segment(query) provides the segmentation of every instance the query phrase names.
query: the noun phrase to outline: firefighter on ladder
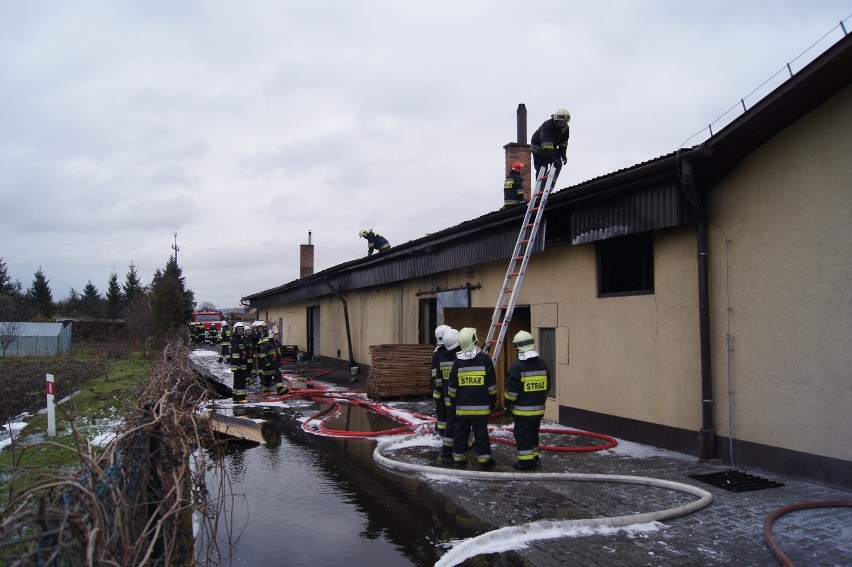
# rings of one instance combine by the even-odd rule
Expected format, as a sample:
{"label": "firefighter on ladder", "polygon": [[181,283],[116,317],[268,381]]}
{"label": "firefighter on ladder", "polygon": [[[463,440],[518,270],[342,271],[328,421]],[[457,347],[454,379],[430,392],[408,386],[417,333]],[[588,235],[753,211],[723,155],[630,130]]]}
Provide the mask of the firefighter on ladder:
{"label": "firefighter on ladder", "polygon": [[516,442],[517,462],[512,465],[517,470],[532,470],[540,465],[539,438],[540,424],[545,412],[545,406],[548,394],[550,377],[548,367],[535,349],[535,341],[531,333],[521,330],[514,336],[513,343],[519,356],[510,367],[504,393],[505,411],[514,419],[514,434]]}
{"label": "firefighter on ladder", "polygon": [[541,168],[553,164],[554,168],[554,178],[558,176],[562,166],[568,161],[566,155],[569,132],[570,113],[565,109],[559,109],[536,130],[531,139],[531,148],[536,176],[540,174]]}

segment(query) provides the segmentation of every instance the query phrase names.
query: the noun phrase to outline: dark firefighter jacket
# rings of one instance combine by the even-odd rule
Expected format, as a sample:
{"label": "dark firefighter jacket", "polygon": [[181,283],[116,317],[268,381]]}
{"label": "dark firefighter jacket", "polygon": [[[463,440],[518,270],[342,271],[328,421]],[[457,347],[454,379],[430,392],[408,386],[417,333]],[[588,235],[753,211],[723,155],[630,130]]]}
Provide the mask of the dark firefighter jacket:
{"label": "dark firefighter jacket", "polygon": [[544,122],[531,138],[531,149],[533,154],[542,153],[552,153],[553,158],[566,158],[567,143],[569,139],[570,126],[563,131],[558,127],[554,119],[550,118]]}
{"label": "dark firefighter jacket", "polygon": [[544,415],[549,386],[549,371],[545,363],[535,351],[524,353],[524,359],[519,358],[514,361],[510,368],[505,391],[505,400],[511,404],[511,414],[516,418],[540,418]]}
{"label": "dark firefighter jacket", "polygon": [[488,417],[496,400],[498,389],[494,367],[490,358],[480,350],[470,358],[471,351],[458,354],[451,370],[447,389],[448,397],[454,407],[458,417]]}
{"label": "dark firefighter jacket", "polygon": [[442,345],[435,350],[432,359],[432,378],[433,398],[444,400],[446,395],[450,372],[455,361],[457,349],[449,351]]}
{"label": "dark firefighter jacket", "polygon": [[368,242],[368,255],[372,255],[373,252],[377,250],[381,251],[390,248],[390,245],[387,239],[378,234],[373,231],[368,231],[365,236]]}
{"label": "dark firefighter jacket", "polygon": [[520,173],[514,170],[512,170],[507,177],[504,184],[504,204],[507,205],[513,204],[524,201],[523,179]]}

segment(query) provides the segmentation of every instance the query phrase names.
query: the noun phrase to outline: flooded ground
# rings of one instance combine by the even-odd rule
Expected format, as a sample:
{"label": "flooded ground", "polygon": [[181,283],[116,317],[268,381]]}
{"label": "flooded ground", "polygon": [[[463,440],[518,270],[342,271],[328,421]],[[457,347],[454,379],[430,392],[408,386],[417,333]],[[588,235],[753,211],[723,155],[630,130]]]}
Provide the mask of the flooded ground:
{"label": "flooded ground", "polygon": [[[375,464],[372,454],[377,442],[367,439],[349,439],[318,436],[302,431],[299,418],[320,408],[311,406],[298,410],[245,408],[250,417],[264,418],[261,429],[267,444],[230,443],[226,448],[224,470],[232,497],[224,499],[217,541],[218,551],[209,558],[199,560],[200,565],[276,565],[431,566],[443,552],[445,543],[474,536],[490,529],[470,517],[416,478],[386,471]],[[326,422],[327,427],[363,430],[366,422],[372,430],[392,429],[400,424],[391,419],[356,408],[344,408],[339,416]],[[219,485],[219,469],[209,472],[209,486]],[[496,564],[512,565],[511,558]]]}

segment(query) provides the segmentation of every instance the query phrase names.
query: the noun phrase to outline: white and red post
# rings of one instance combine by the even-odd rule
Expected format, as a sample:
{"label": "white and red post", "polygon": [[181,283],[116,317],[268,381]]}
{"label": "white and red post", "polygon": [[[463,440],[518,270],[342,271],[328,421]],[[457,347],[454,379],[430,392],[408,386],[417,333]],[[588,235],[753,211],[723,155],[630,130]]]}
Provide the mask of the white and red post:
{"label": "white and red post", "polygon": [[47,402],[48,436],[56,436],[55,404],[54,400],[55,388],[54,376],[51,374],[46,374],[46,386]]}

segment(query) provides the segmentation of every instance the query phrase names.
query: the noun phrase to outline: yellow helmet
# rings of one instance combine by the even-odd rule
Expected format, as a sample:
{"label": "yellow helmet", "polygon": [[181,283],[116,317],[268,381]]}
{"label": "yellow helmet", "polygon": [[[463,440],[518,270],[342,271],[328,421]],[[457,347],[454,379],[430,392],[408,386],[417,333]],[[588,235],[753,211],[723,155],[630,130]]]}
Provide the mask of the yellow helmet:
{"label": "yellow helmet", "polygon": [[518,352],[525,352],[535,348],[535,340],[531,333],[523,330],[516,333],[513,339],[513,344]]}
{"label": "yellow helmet", "polygon": [[478,345],[478,339],[476,333],[476,329],[468,327],[461,329],[459,332],[458,343],[462,352],[468,352]]}

